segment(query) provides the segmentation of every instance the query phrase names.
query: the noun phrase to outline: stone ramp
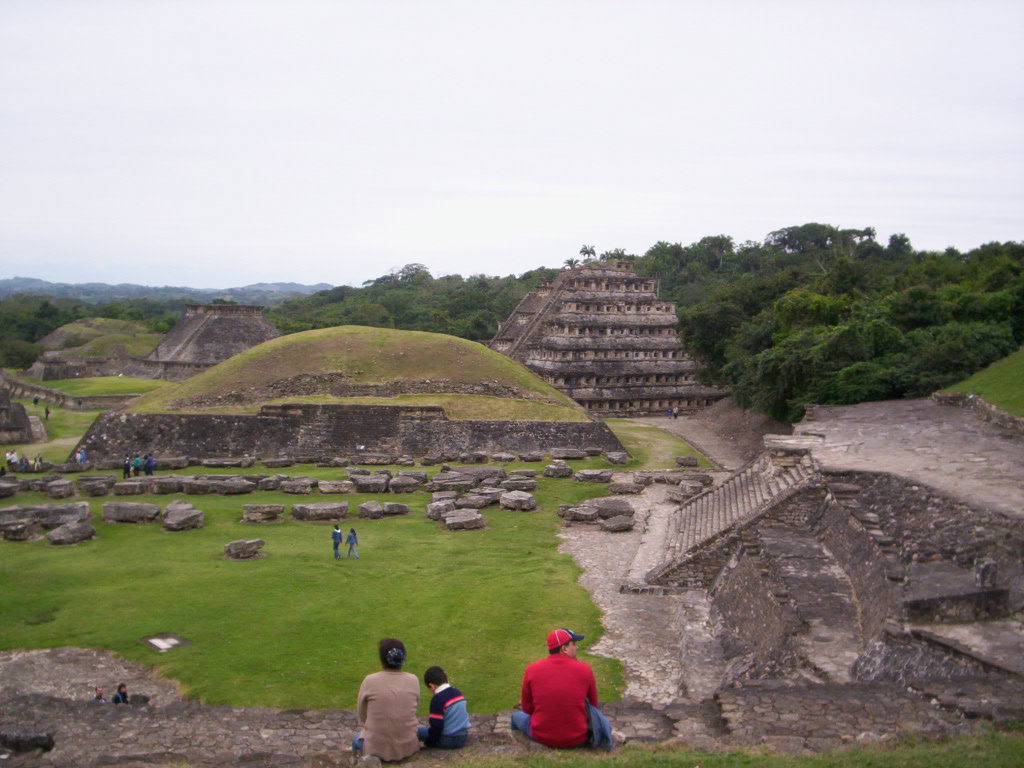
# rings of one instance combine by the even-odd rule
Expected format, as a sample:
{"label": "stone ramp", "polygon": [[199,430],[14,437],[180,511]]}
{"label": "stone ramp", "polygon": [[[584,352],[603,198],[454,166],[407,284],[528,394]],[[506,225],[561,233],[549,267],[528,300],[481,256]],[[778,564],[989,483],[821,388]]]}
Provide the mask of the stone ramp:
{"label": "stone ramp", "polygon": [[858,616],[857,597],[846,575],[827,548],[808,531],[802,531],[789,526],[774,526],[762,525],[759,529],[763,555],[770,560],[774,572],[781,580],[787,591],[790,604],[809,631],[792,637],[794,649],[823,679],[834,682],[851,682],[850,670],[863,650],[862,634]]}
{"label": "stone ramp", "polygon": [[779,464],[767,450],[718,486],[689,500],[673,513],[656,515],[628,573],[624,589],[643,583],[656,584],[656,572],[667,568],[740,526],[755,519],[794,493],[816,474],[814,463],[807,454]]}

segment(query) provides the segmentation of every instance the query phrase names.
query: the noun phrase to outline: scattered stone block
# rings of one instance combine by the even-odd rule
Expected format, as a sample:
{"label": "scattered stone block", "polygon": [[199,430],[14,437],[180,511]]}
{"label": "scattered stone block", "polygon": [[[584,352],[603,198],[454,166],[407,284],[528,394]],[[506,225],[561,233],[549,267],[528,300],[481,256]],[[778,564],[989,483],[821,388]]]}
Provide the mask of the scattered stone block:
{"label": "scattered stone block", "polygon": [[556,448],[551,450],[551,458],[561,460],[573,460],[584,459],[588,457],[588,452],[582,449],[562,448]]}
{"label": "scattered stone block", "polygon": [[619,515],[615,517],[610,517],[606,520],[602,520],[597,524],[602,530],[606,530],[612,534],[624,534],[627,530],[632,530],[636,522],[633,518],[628,515]]}
{"label": "scattered stone block", "polygon": [[129,480],[115,483],[112,489],[113,495],[118,496],[145,495],[150,489],[150,485],[148,481],[144,480]]}
{"label": "scattered stone block", "polygon": [[208,458],[202,460],[201,465],[210,468],[240,468],[245,466],[243,458]]}
{"label": "scattered stone block", "polygon": [[455,499],[455,505],[457,509],[480,509],[485,507],[492,503],[492,499],[479,494],[468,494]]}
{"label": "scattered stone block", "polygon": [[433,466],[442,463],[443,459],[439,455],[435,455],[431,454],[426,456],[421,457],[419,463],[422,466]]}
{"label": "scattered stone block", "polygon": [[709,474],[696,472],[682,472],[678,473],[673,473],[673,478],[675,478],[677,483],[685,482],[689,481],[701,483],[704,486],[711,486],[714,481],[713,477]]}
{"label": "scattered stone block", "polygon": [[694,468],[699,466],[699,460],[697,457],[689,456],[675,456],[675,462],[678,467]]}
{"label": "scattered stone block", "polygon": [[433,481],[424,488],[432,490],[449,491],[460,493],[464,493],[472,490],[477,484],[474,480],[449,481],[441,482]]}
{"label": "scattered stone block", "polygon": [[313,483],[309,478],[296,478],[294,479],[281,481],[279,484],[279,490],[287,494],[306,495],[312,493]]}
{"label": "scattered stone block", "polygon": [[608,462],[615,465],[624,465],[628,464],[630,458],[628,453],[624,452],[608,452],[605,457]]}
{"label": "scattered stone block", "polygon": [[182,456],[177,457],[154,457],[155,461],[154,469],[158,470],[179,470],[187,468],[191,463],[188,457]]}
{"label": "scattered stone block", "polygon": [[[493,478],[506,479],[508,475],[504,468],[493,466],[456,466],[448,468],[450,472],[481,481],[487,478]],[[437,478],[435,475],[435,482]]]}
{"label": "scattered stone block", "polygon": [[639,494],[643,492],[644,486],[638,483],[624,482],[617,483],[611,483],[608,488],[609,493],[624,495]]}
{"label": "scattered stone block", "polygon": [[410,493],[418,491],[421,487],[421,483],[417,478],[403,475],[392,478],[388,484],[388,490],[392,493]]}
{"label": "scattered stone block", "polygon": [[635,512],[631,503],[627,499],[612,497],[602,497],[588,500],[587,506],[591,506],[597,509],[602,519],[608,519],[617,516],[633,516]]}
{"label": "scattered stone block", "polygon": [[382,506],[384,507],[383,511],[385,516],[395,516],[410,514],[410,507],[408,504],[393,502],[387,502]]}
{"label": "scattered stone block", "polygon": [[330,502],[318,502],[293,505],[291,514],[294,519],[302,521],[338,521],[348,516],[349,512],[348,502],[342,501],[332,501]]}
{"label": "scattered stone block", "polygon": [[268,468],[281,468],[295,465],[294,459],[286,457],[279,458],[263,459],[262,464]]}
{"label": "scattered stone block", "polygon": [[145,503],[121,502],[105,502],[102,506],[102,511],[105,522],[114,522],[137,523],[151,522],[157,519],[160,509],[158,505]]}
{"label": "scattered stone block", "polygon": [[432,501],[453,500],[459,496],[459,492],[452,490],[446,490],[442,491],[437,491],[432,494]]}
{"label": "scattered stone block", "polygon": [[487,523],[479,512],[468,510],[463,510],[451,514],[441,518],[440,522],[443,528],[453,531],[483,529]]}
{"label": "scattered stone block", "polygon": [[516,461],[516,456],[513,454],[505,452],[500,452],[492,455],[491,458],[492,461],[500,463],[510,463]]}
{"label": "scattered stone block", "polygon": [[604,449],[596,446],[587,446],[583,448],[588,457],[595,457],[599,456],[604,453]]}
{"label": "scattered stone block", "polygon": [[0,484],[0,498],[7,498],[12,496],[18,492],[18,484],[16,483],[4,482]]}
{"label": "scattered stone block", "polygon": [[544,477],[553,478],[565,478],[572,477],[575,471],[563,461],[559,461],[545,467],[543,472]]}
{"label": "scattered stone block", "polygon": [[531,494],[524,491],[516,490],[511,490],[501,495],[499,502],[500,506],[505,509],[521,511],[526,511],[536,509],[538,505],[535,497]]}
{"label": "scattered stone block", "polygon": [[580,482],[610,483],[613,478],[613,473],[611,470],[591,469],[589,470],[580,470],[573,475],[574,480]]}
{"label": "scattered stone block", "polygon": [[91,514],[91,510],[88,502],[81,501],[64,504],[58,504],[11,506],[0,509],[0,523],[21,520],[51,530],[65,524],[89,521]]}
{"label": "scattered stone block", "polygon": [[382,519],[384,515],[384,511],[382,505],[376,501],[369,501],[363,503],[358,506],[358,516],[363,519]]}
{"label": "scattered stone block", "polygon": [[211,490],[220,495],[239,495],[251,493],[257,488],[256,484],[240,479],[229,479],[213,482],[211,485]]}
{"label": "scattered stone block", "polygon": [[165,507],[163,515],[163,529],[172,532],[197,529],[204,527],[205,516],[203,512],[184,500],[174,500]]}
{"label": "scattered stone block", "polygon": [[500,488],[510,491],[521,491],[528,492],[536,490],[538,486],[538,481],[528,478],[511,478],[500,483]]}
{"label": "scattered stone block", "polygon": [[519,461],[525,463],[534,463],[543,461],[545,457],[544,453],[537,451],[530,451],[526,452],[519,453]]}
{"label": "scattered stone block", "polygon": [[354,462],[363,465],[388,465],[396,463],[397,456],[393,454],[374,452],[369,452],[365,453],[361,453],[354,458]]}
{"label": "scattered stone block", "polygon": [[419,483],[424,483],[428,482],[428,472],[421,470],[400,470],[397,474],[398,477],[410,477],[416,479]]}
{"label": "scattered stone block", "polygon": [[73,496],[75,492],[74,487],[71,482],[66,479],[60,479],[47,484],[46,491],[48,497],[56,500],[69,498]]}
{"label": "scattered stone block", "polygon": [[322,494],[349,494],[354,492],[356,486],[352,481],[346,480],[335,481],[323,480],[318,481],[318,491]]}
{"label": "scattered stone block", "polygon": [[372,475],[357,475],[351,476],[351,480],[354,484],[356,493],[365,494],[379,494],[387,492],[389,483],[389,476],[381,474],[376,474]]}
{"label": "scattered stone block", "polygon": [[426,509],[426,518],[433,520],[437,520],[448,514],[453,513],[457,510],[453,499],[445,499],[428,503]]}
{"label": "scattered stone block", "polygon": [[160,494],[175,494],[183,492],[183,481],[181,477],[173,475],[166,475],[164,476],[154,476],[152,483],[152,487],[153,493]]}
{"label": "scattered stone block", "polygon": [[225,545],[224,550],[226,556],[231,559],[251,559],[261,555],[260,551],[265,545],[265,541],[260,539],[254,539],[252,540],[239,540],[231,542]]}
{"label": "scattered stone block", "polygon": [[189,495],[201,495],[211,493],[212,480],[208,477],[204,476],[191,476],[183,478],[181,486],[182,492]]}
{"label": "scattered stone block", "polygon": [[31,540],[35,538],[39,535],[39,527],[27,520],[9,520],[0,523],[0,535],[6,541],[18,542]]}
{"label": "scattered stone block", "polygon": [[284,513],[285,508],[285,504],[247,504],[242,506],[242,517],[240,522],[257,524],[278,522],[280,515]]}
{"label": "scattered stone block", "polygon": [[508,473],[510,479],[523,479],[534,478],[539,474],[537,470],[531,469],[517,469],[515,470],[510,470]]}
{"label": "scattered stone block", "polygon": [[285,476],[281,476],[275,475],[259,480],[257,486],[260,491],[268,491],[279,490],[282,483],[288,478]]}
{"label": "scattered stone block", "polygon": [[489,461],[489,457],[487,453],[480,451],[473,451],[459,454],[459,461],[468,464],[484,464]]}
{"label": "scattered stone block", "polygon": [[559,510],[558,516],[568,521],[591,523],[596,523],[600,519],[598,510],[594,507],[583,505],[562,505]]}

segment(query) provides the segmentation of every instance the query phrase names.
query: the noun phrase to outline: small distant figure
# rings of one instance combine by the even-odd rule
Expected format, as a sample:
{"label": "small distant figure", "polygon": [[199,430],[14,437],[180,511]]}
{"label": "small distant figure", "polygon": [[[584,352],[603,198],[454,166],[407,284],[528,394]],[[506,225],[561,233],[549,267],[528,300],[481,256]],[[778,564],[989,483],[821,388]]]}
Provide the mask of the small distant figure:
{"label": "small distant figure", "polygon": [[139,477],[142,467],[142,458],[136,454],[133,458],[131,464],[132,473],[131,473],[133,477]]}
{"label": "small distant figure", "polygon": [[331,534],[334,556],[336,560],[341,560],[339,548],[342,541],[342,533],[338,525],[336,524]]}
{"label": "small distant figure", "polygon": [[102,687],[95,687],[94,692],[94,696],[90,701],[93,703],[108,703],[104,695]]}
{"label": "small distant figure", "polygon": [[996,562],[990,559],[982,559],[975,562],[975,580],[977,587],[985,589],[995,589],[997,580],[997,571],[998,567]]}
{"label": "small distant figure", "polygon": [[151,454],[147,454],[145,458],[144,465],[144,469],[146,476],[151,476],[154,474],[155,466],[155,457]]}
{"label": "small distant figure", "polygon": [[34,397],[33,400],[33,405],[36,407],[38,407],[39,402],[39,398],[38,397]]}
{"label": "small distant figure", "polygon": [[50,414],[50,410],[48,406],[46,406],[44,412],[44,419],[48,421]]}
{"label": "small distant figure", "polygon": [[350,530],[346,537],[345,541],[348,546],[347,557],[351,557],[353,556],[357,559],[359,559],[359,555],[357,549],[358,541],[358,537],[353,527]]}
{"label": "small distant figure", "polygon": [[16,451],[12,449],[6,452],[6,458],[9,469],[13,472],[17,471],[18,467],[19,457]]}
{"label": "small distant figure", "polygon": [[43,468],[43,460],[38,454],[33,463],[33,472],[41,472]]}
{"label": "small distant figure", "polygon": [[118,685],[117,690],[112,700],[112,704],[128,704],[129,697],[126,684],[122,683]]}
{"label": "small distant figure", "polygon": [[128,479],[131,475],[131,470],[132,466],[131,461],[131,456],[126,455],[122,464],[122,469],[123,479]]}
{"label": "small distant figure", "polygon": [[677,420],[679,412],[679,408],[677,407],[673,407],[672,410],[672,418]]}
{"label": "small distant figure", "polygon": [[440,666],[431,666],[424,674],[424,682],[433,695],[429,707],[429,726],[418,726],[417,735],[424,746],[445,749],[457,749],[466,745],[468,739],[470,724],[466,699],[460,690],[450,685],[447,675]]}

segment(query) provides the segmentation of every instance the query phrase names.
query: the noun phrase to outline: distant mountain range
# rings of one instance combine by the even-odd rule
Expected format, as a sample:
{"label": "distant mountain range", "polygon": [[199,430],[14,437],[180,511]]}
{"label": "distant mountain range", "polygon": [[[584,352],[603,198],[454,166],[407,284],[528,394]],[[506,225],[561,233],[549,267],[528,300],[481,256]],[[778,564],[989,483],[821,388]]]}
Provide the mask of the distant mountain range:
{"label": "distant mountain range", "polygon": [[220,289],[204,289],[166,286],[158,287],[129,284],[82,283],[78,284],[56,283],[34,278],[16,277],[0,280],[0,300],[21,293],[42,294],[60,298],[68,298],[90,303],[105,303],[133,299],[176,300],[207,302],[219,299],[270,306],[275,306],[291,298],[307,295],[335,287],[326,283],[307,285],[292,282],[270,283],[258,283],[240,287]]}

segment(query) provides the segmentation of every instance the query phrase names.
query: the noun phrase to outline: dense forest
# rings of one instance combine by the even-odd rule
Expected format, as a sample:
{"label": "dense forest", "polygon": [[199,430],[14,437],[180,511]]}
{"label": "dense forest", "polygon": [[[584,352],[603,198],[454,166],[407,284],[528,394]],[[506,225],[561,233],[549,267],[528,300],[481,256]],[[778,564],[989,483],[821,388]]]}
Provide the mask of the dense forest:
{"label": "dense forest", "polygon": [[[788,421],[801,418],[805,403],[852,403],[866,400],[923,396],[962,378],[1019,348],[1024,338],[1024,245],[1012,242],[987,244],[970,251],[916,251],[904,235],[893,235],[884,246],[871,228],[845,229],[814,223],[777,230],[761,242],[736,243],[726,235],[710,236],[688,245],[660,241],[640,256],[617,249],[598,254],[591,245],[566,260],[566,267],[593,260],[629,259],[640,274],[659,279],[661,297],[678,302],[682,340],[703,363],[706,380],[728,387],[739,403]],[[440,332],[485,342],[526,293],[557,273],[555,269],[537,269],[518,276],[433,276],[423,264],[412,264],[357,287],[343,286],[287,301],[266,314],[283,333],[347,324]],[[18,296],[0,302],[0,364],[21,367],[39,351],[34,342],[59,325],[87,315],[143,320],[156,330],[169,328],[177,308],[168,303],[141,299],[96,306],[65,299]]]}

